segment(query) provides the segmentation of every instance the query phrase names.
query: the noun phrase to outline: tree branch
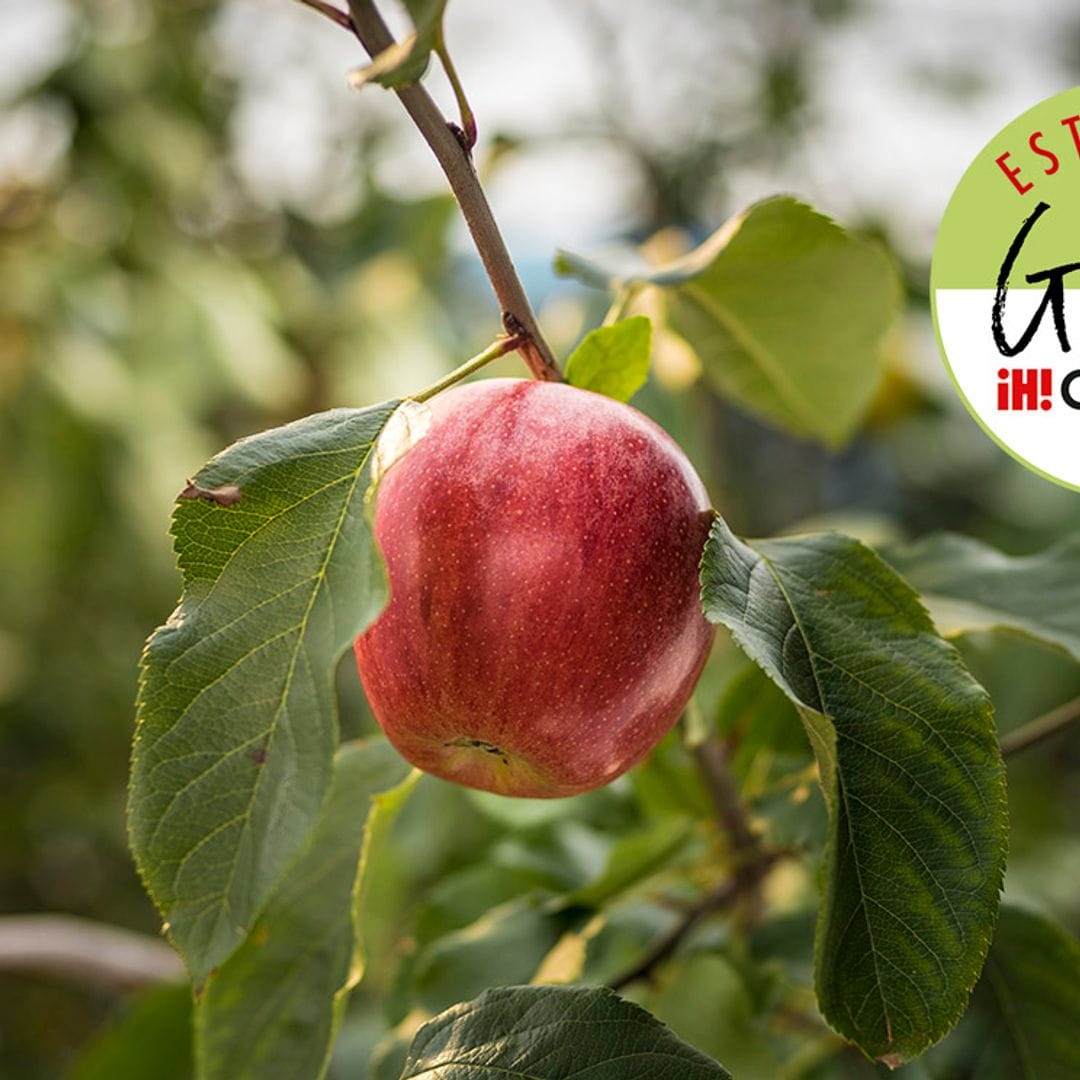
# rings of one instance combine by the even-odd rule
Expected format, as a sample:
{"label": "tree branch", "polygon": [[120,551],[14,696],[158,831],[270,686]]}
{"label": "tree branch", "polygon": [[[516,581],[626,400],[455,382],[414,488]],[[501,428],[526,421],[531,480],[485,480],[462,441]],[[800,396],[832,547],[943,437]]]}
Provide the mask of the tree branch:
{"label": "tree branch", "polygon": [[732,851],[738,862],[751,862],[761,854],[760,840],[752,830],[736,785],[728,766],[728,754],[726,746],[715,738],[707,738],[692,749],[722,828],[727,834]]}
{"label": "tree branch", "polygon": [[709,915],[735,907],[742,900],[749,884],[756,890],[774,863],[786,856],[787,852],[762,852],[745,875],[734,878],[715,889],[685,911],[674,927],[651,946],[637,963],[609,983],[610,988],[617,991],[640,979],[651,979],[656,969],[676,952],[683,941],[695,927]]}
{"label": "tree branch", "polygon": [[67,915],[0,916],[0,970],[54,976],[80,984],[114,990],[127,990],[154,983],[183,980],[186,976],[182,963],[170,947],[162,941],[140,933]]}
{"label": "tree branch", "polygon": [[1008,757],[1038,744],[1064,730],[1080,718],[1080,695],[1034,719],[999,740],[1002,756]]}
{"label": "tree branch", "polygon": [[762,906],[761,887],[770,870],[780,860],[790,855],[790,851],[768,849],[753,830],[729,767],[727,746],[710,736],[694,746],[692,750],[717,814],[718,821],[728,840],[734,864],[732,877],[687,909],[673,928],[651,946],[637,963],[610,983],[611,989],[618,990],[640,979],[650,979],[657,968],[675,953],[689,933],[706,917],[722,910],[741,908],[750,919],[756,918]]}
{"label": "tree branch", "polygon": [[[528,338],[520,350],[534,377],[548,381],[561,381],[562,377],[557,361],[542,336],[466,147],[423,86],[416,84],[395,91],[417,128],[434,153],[458,202],[503,313],[503,322],[507,333]],[[349,0],[353,30],[372,59],[396,43],[372,0]]]}

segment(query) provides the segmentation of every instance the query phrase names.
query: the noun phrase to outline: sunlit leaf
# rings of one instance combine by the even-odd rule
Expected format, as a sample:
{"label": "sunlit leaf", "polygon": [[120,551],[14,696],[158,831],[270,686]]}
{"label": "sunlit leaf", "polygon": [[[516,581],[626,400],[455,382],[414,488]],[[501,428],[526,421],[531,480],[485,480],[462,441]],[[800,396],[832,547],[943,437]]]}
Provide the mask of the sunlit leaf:
{"label": "sunlit leaf", "polygon": [[320,813],[328,788],[337,733],[332,671],[341,654],[378,612],[385,598],[384,572],[364,515],[370,448],[395,405],[387,404],[364,410],[334,410],[239,442],[214,459],[193,480],[198,491],[239,488],[239,497],[223,503],[194,494],[178,502],[172,526],[184,587],[178,609],[150,639],[143,660],[129,802],[129,826],[138,868],[198,986],[241,944],[287,866],[297,854]]}
{"label": "sunlit leaf", "polygon": [[651,322],[644,316],[634,316],[590,332],[568,358],[565,369],[565,378],[573,386],[603,394],[620,401],[628,401],[645,383],[648,377],[651,343]]}
{"label": "sunlit leaf", "polygon": [[813,745],[831,817],[816,945],[816,988],[822,1013],[835,1028],[870,1055],[895,1065],[916,1055],[943,1036],[960,1017],[989,945],[998,901],[1006,840],[1004,778],[989,699],[963,666],[956,651],[939,637],[910,587],[865,546],[840,535],[819,535],[744,544],[717,518],[702,563],[703,601],[708,618],[726,625],[741,646],[797,705]]}
{"label": "sunlit leaf", "polygon": [[732,219],[694,251],[671,265],[647,271],[561,253],[555,267],[594,286],[652,285],[663,289],[670,327],[691,345],[717,389],[747,410],[792,433],[838,447],[850,439],[872,399],[882,373],[882,340],[898,309],[900,290],[896,271],[881,246],[853,234],[794,198],[776,197],[759,203]]}

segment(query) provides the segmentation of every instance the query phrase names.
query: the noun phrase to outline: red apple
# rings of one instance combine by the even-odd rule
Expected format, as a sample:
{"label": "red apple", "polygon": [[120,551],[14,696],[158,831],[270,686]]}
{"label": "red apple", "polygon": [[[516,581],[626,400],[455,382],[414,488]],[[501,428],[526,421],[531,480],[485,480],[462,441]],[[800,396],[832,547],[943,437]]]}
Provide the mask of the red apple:
{"label": "red apple", "polygon": [[570,796],[604,785],[644,758],[680,716],[705,662],[714,632],[701,613],[697,570],[711,516],[705,489],[680,448],[662,429],[628,405],[568,385],[495,378],[451,389],[433,399],[430,430],[385,474],[376,496],[375,533],[387,563],[392,598],[379,618],[354,644],[358,667],[370,705],[384,732],[406,759],[429,773],[461,784],[508,795],[540,797]]}

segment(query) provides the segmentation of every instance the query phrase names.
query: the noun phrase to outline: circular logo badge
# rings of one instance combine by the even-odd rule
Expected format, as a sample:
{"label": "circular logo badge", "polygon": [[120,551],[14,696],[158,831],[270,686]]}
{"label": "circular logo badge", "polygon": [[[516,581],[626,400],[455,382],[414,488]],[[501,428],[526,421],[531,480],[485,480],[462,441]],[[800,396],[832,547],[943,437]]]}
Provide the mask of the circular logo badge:
{"label": "circular logo badge", "polygon": [[1003,448],[1035,472],[1059,484],[1080,490],[1080,87],[1045,100],[1010,123],[987,144],[967,170],[948,204],[935,244],[931,273],[931,295],[935,326],[947,366],[970,413]]}

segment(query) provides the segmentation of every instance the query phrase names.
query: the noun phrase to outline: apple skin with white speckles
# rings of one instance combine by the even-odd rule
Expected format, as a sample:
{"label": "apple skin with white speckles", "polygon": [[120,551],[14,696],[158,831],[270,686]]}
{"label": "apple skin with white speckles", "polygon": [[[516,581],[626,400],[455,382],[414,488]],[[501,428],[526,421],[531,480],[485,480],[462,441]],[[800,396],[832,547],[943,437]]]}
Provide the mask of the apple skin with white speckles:
{"label": "apple skin with white speckles", "polygon": [[391,597],[380,617],[355,643],[356,660],[368,700],[385,734],[405,758],[426,772],[467,786],[522,797],[565,797],[603,786],[646,757],[679,717],[703,668],[715,633],[699,608],[698,566],[712,515],[703,485],[678,445],[652,421],[628,405],[568,385],[494,378],[451,389],[432,400],[431,428],[386,472],[377,492],[374,531],[387,564]]}

